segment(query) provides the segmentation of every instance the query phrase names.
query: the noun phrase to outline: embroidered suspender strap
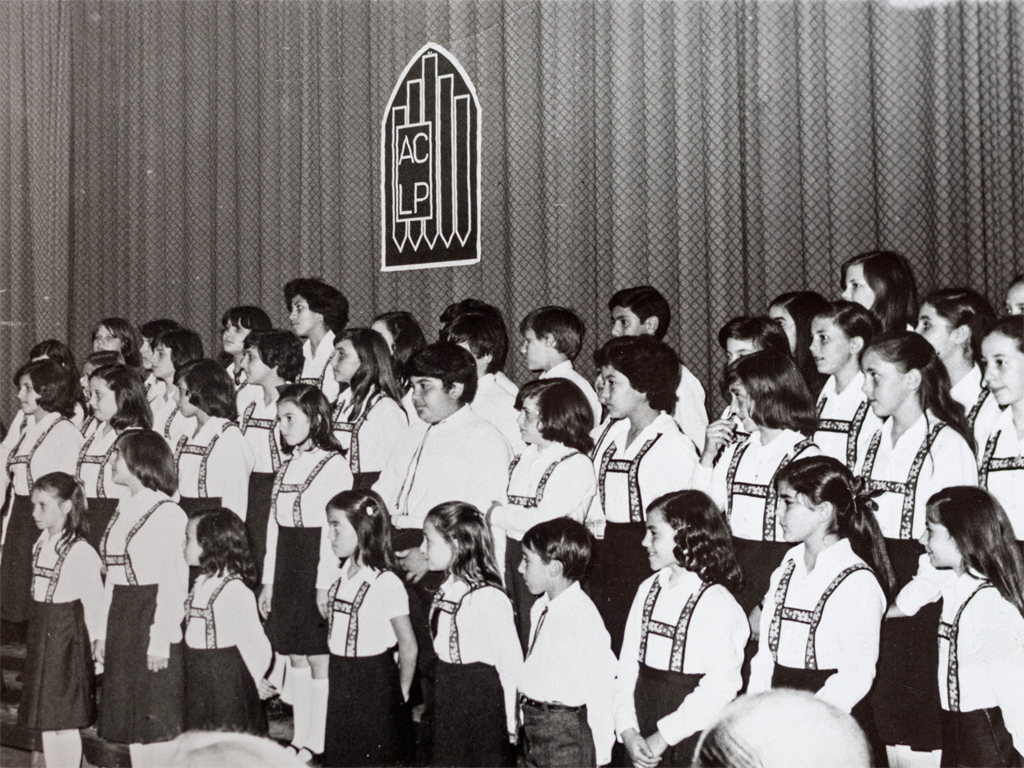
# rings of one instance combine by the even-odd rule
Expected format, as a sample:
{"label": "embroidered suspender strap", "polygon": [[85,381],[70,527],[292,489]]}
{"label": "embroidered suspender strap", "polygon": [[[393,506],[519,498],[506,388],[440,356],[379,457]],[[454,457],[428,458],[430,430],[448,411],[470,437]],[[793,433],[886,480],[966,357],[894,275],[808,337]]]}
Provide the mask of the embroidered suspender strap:
{"label": "embroidered suspender strap", "polygon": [[924,463],[939,432],[947,425],[943,422],[937,422],[929,432],[918,451],[911,465],[906,482],[876,480],[871,477],[882,434],[881,429],[875,434],[868,449],[862,471],[862,479],[866,492],[881,491],[904,495],[900,521],[900,539],[912,539],[913,520],[916,503],[916,494],[918,482]]}
{"label": "embroidered suspender strap", "polygon": [[[335,613],[349,614],[349,623],[346,638],[345,657],[355,657],[357,653],[358,621],[358,612],[372,583],[364,582],[360,586],[352,602],[337,598],[337,587],[333,588],[333,595],[329,595],[332,607],[330,624],[333,629],[333,617]],[[339,580],[335,585],[341,585]]]}
{"label": "embroidered suspender strap", "polygon": [[175,453],[175,464],[180,474],[180,458],[184,454],[201,456],[198,483],[198,494],[200,498],[207,498],[207,475],[208,459],[215,447],[217,442],[232,424],[231,422],[225,422],[218,433],[214,435],[208,446],[189,445],[187,438],[183,436],[179,439]]}
{"label": "embroidered suspender strap", "polygon": [[27,486],[31,492],[33,481],[31,466],[31,461],[36,451],[45,439],[56,426],[63,421],[70,421],[65,418],[58,418],[36,438],[27,454],[15,455],[20,448],[27,434],[27,430],[22,436],[18,443],[17,448],[8,456],[7,467],[9,475],[12,467],[21,464],[25,464]]}
{"label": "embroidered suspender strap", "polygon": [[602,456],[598,481],[602,507],[607,513],[605,501],[605,488],[606,476],[608,472],[627,473],[628,493],[628,498],[631,522],[643,522],[645,518],[642,495],[639,485],[639,474],[641,462],[646,454],[661,437],[660,433],[644,443],[636,455],[632,460],[620,459],[612,459],[618,448],[612,443]]}
{"label": "embroidered suspender strap", "polygon": [[250,419],[255,410],[256,402],[252,401],[245,409],[240,420],[240,427],[243,433],[246,431]]}
{"label": "embroidered suspender strap", "polygon": [[[817,404],[816,415],[820,418],[825,406],[827,402],[827,397],[822,396]],[[823,427],[819,427],[819,429],[826,429]]]}
{"label": "embroidered suspender strap", "polygon": [[272,419],[254,418],[252,416],[256,406],[256,402],[251,402],[246,408],[241,421],[241,430],[244,434],[249,426],[267,431],[271,457],[271,468],[275,473],[280,468],[281,464],[280,452],[274,434],[274,427],[277,422],[277,418]]}
{"label": "embroidered suspender strap", "polygon": [[[547,467],[540,480],[535,493],[534,497],[529,497],[510,495],[507,496],[509,502],[526,508],[536,508],[542,500],[546,486],[552,474],[559,465],[568,459],[580,453],[573,451],[554,462]],[[510,475],[520,457],[517,456],[513,461],[510,467]]]}
{"label": "embroidered suspender strap", "polygon": [[104,455],[88,455],[88,451],[97,436],[98,430],[92,433],[87,439],[79,453],[76,465],[76,469],[75,473],[77,477],[81,477],[81,470],[83,465],[88,464],[96,464],[101,466],[97,477],[96,488],[97,498],[106,498],[104,470],[114,450],[114,446],[113,442]]}
{"label": "embroidered suspender strap", "polygon": [[76,536],[67,545],[62,552],[59,552],[57,560],[52,568],[46,568],[38,565],[38,558],[42,548],[42,540],[37,540],[33,550],[33,563],[32,567],[33,577],[49,579],[43,603],[52,603],[56,588],[59,582],[60,574],[64,563],[73,546],[80,539]]}
{"label": "embroidered suspender strap", "polygon": [[645,661],[647,641],[650,634],[672,638],[672,647],[668,670],[674,672],[682,672],[685,655],[685,649],[689,626],[696,604],[711,585],[703,582],[698,590],[691,594],[684,606],[675,626],[655,621],[651,618],[661,587],[660,582],[656,579],[645,601],[644,607],[639,660]]}
{"label": "embroidered suspender strap", "polygon": [[107,538],[120,513],[115,511],[110,521],[101,542],[101,549],[103,553],[103,559],[108,571],[113,566],[124,566],[129,585],[136,586],[137,582],[130,555],[128,551],[130,543],[135,534],[140,530],[160,506],[173,502],[162,500],[152,506],[135,524],[130,530],[126,537],[123,555],[106,555]]}
{"label": "embroidered suspender strap", "polygon": [[446,612],[451,614],[451,622],[449,634],[449,653],[453,664],[462,664],[458,637],[457,614],[465,599],[473,592],[492,585],[477,583],[469,586],[468,590],[457,602],[442,599],[440,590],[435,593],[430,610],[432,620],[436,612]]}
{"label": "embroidered suspender strap", "polygon": [[170,433],[171,425],[180,410],[177,404],[175,405],[164,425],[163,436],[169,441],[171,436]]}
{"label": "embroidered suspender strap", "polygon": [[518,465],[522,457],[522,453],[518,455],[514,456],[513,460],[510,463],[508,471],[508,478],[510,482],[515,469]]}
{"label": "embroidered suspender strap", "polygon": [[205,608],[197,608],[193,607],[195,588],[190,592],[186,601],[185,612],[187,621],[193,618],[204,620],[205,625],[206,649],[218,649],[217,637],[213,607],[215,602],[226,585],[231,581],[240,580],[239,576],[229,576],[216,587],[212,593]]}
{"label": "embroidered suspender strap", "polygon": [[831,596],[846,579],[855,572],[871,569],[864,563],[855,564],[843,570],[835,577],[822,594],[813,610],[800,609],[784,606],[790,583],[795,567],[795,561],[789,559],[775,594],[775,608],[769,630],[769,647],[776,662],[782,621],[787,620],[809,625],[804,662],[805,669],[817,670],[816,649],[816,634],[827,602]]}
{"label": "embroidered suspender strap", "polygon": [[[331,586],[328,590],[328,604],[333,606],[340,586],[340,579],[333,582]],[[328,614],[328,638],[333,630],[334,612],[332,609]]]}
{"label": "embroidered suspender strap", "polygon": [[603,443],[611,428],[618,420],[610,420],[598,439],[595,443],[589,457],[590,457],[592,461],[596,459],[598,452],[599,446]]}
{"label": "embroidered suspender strap", "polygon": [[305,527],[302,522],[301,507],[301,496],[309,487],[323,468],[336,454],[329,453],[319,461],[301,484],[283,482],[288,467],[282,467],[277,473],[271,495],[271,513],[276,514],[277,499],[280,492],[296,494],[292,509],[293,527],[300,528]]}
{"label": "embroidered suspender strap", "polygon": [[990,395],[989,389],[982,387],[980,394],[970,410],[967,414],[967,419],[970,429],[973,431],[977,417],[985,402]]}
{"label": "embroidered suspender strap", "polygon": [[341,408],[336,408],[333,426],[334,431],[347,432],[351,434],[350,448],[348,457],[351,471],[355,474],[360,472],[359,433],[373,407],[382,399],[383,395],[377,395],[365,403],[361,413],[354,422],[340,421]]}
{"label": "embroidered suspender strap", "polygon": [[320,374],[316,377],[301,377],[297,379],[296,383],[310,385],[322,389],[327,372],[330,367],[330,359],[329,357]]}
{"label": "embroidered suspender strap", "polygon": [[[849,421],[838,419],[819,419],[818,431],[839,433],[847,435],[846,456],[846,464],[852,470],[856,462],[856,452],[859,436],[869,408],[867,400],[861,402],[854,414],[853,419]],[[819,418],[828,399],[823,397],[819,403],[818,410]]]}
{"label": "embroidered suspender strap", "polygon": [[979,486],[988,489],[988,477],[991,472],[1019,470],[1024,470],[1024,456],[1001,458],[996,459],[994,456],[1001,433],[1001,431],[997,431],[988,438],[979,469]]}
{"label": "embroidered suspender strap", "polygon": [[814,442],[809,439],[804,439],[797,443],[789,453],[785,455],[775,470],[767,485],[752,483],[736,483],[735,478],[740,462],[749,442],[737,449],[730,463],[726,478],[727,496],[727,520],[731,518],[733,495],[742,495],[765,499],[762,527],[762,540],[767,541],[774,541],[776,537],[776,521],[777,493],[775,487],[775,479],[782,470]]}
{"label": "embroidered suspender strap", "polygon": [[977,587],[968,597],[959,608],[951,625],[940,621],[938,631],[938,637],[940,641],[944,639],[949,643],[947,670],[947,691],[949,711],[954,712],[959,712],[958,646],[958,635],[961,616],[968,604],[982,589],[993,588],[992,583],[984,582]]}

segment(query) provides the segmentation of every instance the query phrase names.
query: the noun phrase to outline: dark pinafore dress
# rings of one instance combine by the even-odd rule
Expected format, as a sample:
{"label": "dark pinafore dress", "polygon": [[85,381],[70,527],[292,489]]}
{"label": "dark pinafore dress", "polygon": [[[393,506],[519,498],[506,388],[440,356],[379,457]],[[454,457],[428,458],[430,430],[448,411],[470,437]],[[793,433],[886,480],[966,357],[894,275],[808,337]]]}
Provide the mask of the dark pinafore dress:
{"label": "dark pinafore dress", "polygon": [[[608,473],[623,474],[627,476],[630,523],[607,522],[603,539],[596,542],[592,567],[588,586],[590,594],[603,619],[611,637],[613,652],[617,655],[620,651],[628,613],[640,584],[652,574],[647,554],[642,544],[646,531],[646,501],[642,496],[639,481],[639,473],[643,459],[662,436],[658,434],[645,442],[632,460],[616,459],[617,446],[612,442],[601,455],[598,470],[597,486],[602,509],[605,509],[605,484]],[[596,444],[592,458],[596,459],[596,452],[615,422],[609,423]]]}
{"label": "dark pinafore dress", "polygon": [[292,508],[293,527],[279,526],[270,614],[265,625],[266,634],[276,653],[295,655],[328,655],[328,622],[320,615],[316,601],[316,585],[321,531],[320,527],[304,527],[302,516],[302,496],[330,460],[337,454],[328,452],[317,464],[301,484],[283,483],[288,464],[282,466],[276,476],[271,499],[271,514],[276,514],[277,498],[280,493],[296,493]]}
{"label": "dark pinafore dress", "polygon": [[[531,621],[530,612],[537,597],[529,591],[518,569],[522,556],[522,542],[506,535],[505,563],[504,561],[505,581],[513,607],[517,629],[523,649],[527,649]],[[548,466],[542,475],[535,492],[534,496],[522,496],[507,494],[508,503],[527,509],[534,509],[539,505],[543,498],[547,483],[555,470],[559,465],[573,456],[580,455],[578,451],[572,451]],[[521,458],[521,454],[514,458],[509,467],[509,481],[511,482],[512,475]]]}
{"label": "dark pinafore dress", "polygon": [[113,443],[103,455],[95,455],[87,453],[98,435],[98,429],[87,438],[77,458],[75,476],[81,478],[83,465],[98,465],[98,473],[96,483],[96,496],[87,497],[87,516],[89,527],[87,541],[99,552],[100,544],[110,520],[116,511],[119,499],[107,497],[105,483],[105,469],[114,451]]}
{"label": "dark pinafore dress", "polygon": [[408,763],[413,751],[413,731],[409,711],[403,704],[398,667],[394,658],[394,648],[373,656],[356,656],[359,627],[358,613],[372,584],[364,581],[351,602],[336,597],[340,582],[335,582],[330,591],[330,622],[332,629],[335,615],[344,614],[349,616],[344,655],[331,654],[329,665],[329,692],[324,760],[326,765],[338,768],[349,766],[393,766]]}
{"label": "dark pinafore dress", "polygon": [[[15,493],[12,486],[11,491],[10,518],[0,560],[0,583],[3,597],[0,601],[0,619],[20,624],[28,620],[32,599],[31,592],[33,548],[40,532],[33,519],[31,496]],[[27,487],[31,490],[34,481],[31,463],[36,451],[54,428],[66,419],[58,418],[38,435],[27,453],[18,455],[28,433],[23,434],[17,445],[8,457],[6,469],[13,482],[13,468],[20,465],[25,467]]]}
{"label": "dark pinafore dress", "polygon": [[[903,744],[921,752],[939,749],[941,744],[940,699],[935,671],[939,662],[935,633],[941,611],[939,603],[926,604],[915,616],[883,620],[876,678],[869,698],[881,742],[892,745]],[[865,493],[891,493],[903,496],[899,539],[885,538],[885,545],[894,573],[897,593],[915,576],[924,547],[913,537],[913,523],[918,482],[927,457],[938,434],[947,425],[938,421],[930,430],[914,458],[906,482],[880,481],[871,478],[883,431],[876,432],[866,453],[860,479]]]}
{"label": "dark pinafore dress", "polygon": [[[200,456],[200,465],[198,481],[198,496],[194,497],[180,496],[177,502],[190,519],[197,516],[203,512],[215,510],[222,506],[222,498],[209,496],[207,490],[207,474],[208,460],[217,442],[227,427],[232,425],[226,421],[221,431],[214,436],[207,446],[190,445],[187,436],[180,437],[176,446],[174,454],[174,461],[180,479],[181,473],[181,459],[184,454]],[[190,592],[201,572],[199,566],[189,566],[189,578],[188,585]]]}
{"label": "dark pinafore dress", "polygon": [[[819,669],[816,658],[816,634],[829,599],[839,586],[850,576],[859,571],[872,571],[865,563],[852,565],[840,572],[825,589],[813,610],[797,609],[786,605],[790,583],[796,565],[791,559],[786,566],[775,593],[775,608],[769,628],[768,643],[775,664],[771,682],[771,688],[788,688],[817,693],[837,669]],[[779,639],[783,621],[802,623],[809,626],[803,668],[795,668],[778,664]],[[874,756],[873,765],[886,765],[886,755],[883,742],[879,739],[868,696],[853,706],[851,713],[865,732]]]}
{"label": "dark pinafore dress", "polygon": [[761,540],[752,540],[734,536],[732,540],[737,560],[743,575],[743,586],[735,598],[747,615],[756,606],[760,605],[770,586],[771,576],[782,562],[793,543],[776,541],[777,494],[775,481],[779,473],[814,443],[809,438],[799,442],[784,456],[767,484],[736,482],[735,478],[750,442],[745,442],[734,451],[726,475],[727,499],[725,513],[727,521],[731,518],[735,498],[740,495],[764,500],[764,509]]}
{"label": "dark pinafore dress", "polygon": [[828,400],[828,397],[822,397],[817,406],[817,412],[819,420],[816,432],[825,432],[846,435],[846,442],[844,463],[852,473],[855,469],[857,460],[858,440],[870,407],[866,400],[861,402],[854,414],[853,419],[848,421],[843,419],[821,419],[820,417]]}
{"label": "dark pinafore dress", "polygon": [[84,620],[84,610],[81,600],[54,604],[53,599],[66,557],[80,538],[65,545],[52,569],[42,567],[37,563],[43,540],[38,540],[33,553],[32,577],[47,579],[48,585],[43,601],[33,600],[29,618],[23,692],[18,709],[18,724],[23,727],[43,731],[86,728],[93,723],[96,715],[94,669],[90,639]]}
{"label": "dark pinafore dress", "polygon": [[503,688],[496,667],[482,662],[462,663],[461,658],[457,621],[458,612],[466,598],[478,589],[495,588],[485,584],[474,584],[458,602],[443,600],[441,589],[435,595],[431,609],[431,630],[436,639],[439,615],[442,611],[451,614],[451,628],[449,636],[449,653],[452,663],[436,659],[434,701],[430,704],[433,731],[432,766],[510,766],[512,756],[509,744]]}
{"label": "dark pinafore dress", "polygon": [[219,647],[213,607],[222,590],[230,581],[241,581],[236,575],[223,580],[214,590],[205,608],[193,607],[194,590],[190,592],[186,602],[186,622],[201,621],[205,626],[205,648],[193,648],[183,643],[185,675],[185,727],[189,730],[220,730],[251,733],[260,736],[268,735],[268,721],[254,681],[241,655],[237,646]]}
{"label": "dark pinafore dress", "polygon": [[[705,582],[688,598],[675,626],[653,620],[652,616],[661,588],[660,580],[655,579],[644,603],[641,628],[641,640],[638,653],[639,667],[638,677],[634,691],[634,704],[640,732],[645,738],[657,731],[658,721],[678,709],[686,698],[696,689],[705,674],[683,672],[688,631],[695,607],[710,585]],[[700,732],[697,732],[668,748],[661,757],[660,766],[690,766]],[[668,669],[659,669],[646,664],[647,641],[651,634],[673,639]]]}
{"label": "dark pinafore dress", "polygon": [[963,712],[959,708],[958,634],[961,616],[970,601],[983,589],[994,588],[992,584],[986,582],[979,585],[959,608],[952,623],[938,622],[938,644],[946,643],[948,647],[946,678],[948,708],[941,711],[942,737],[942,766],[1024,766],[1024,758],[1014,747],[1012,737],[1006,727],[1000,706]]}
{"label": "dark pinafore dress", "polygon": [[367,419],[372,408],[382,399],[383,395],[377,395],[364,404],[361,412],[355,421],[348,421],[343,418],[342,407],[337,405],[334,409],[332,431],[337,432],[342,432],[350,434],[350,441],[349,448],[346,454],[354,480],[353,490],[369,490],[379,477],[381,471],[371,472],[365,472],[361,470],[360,458],[359,433]]}
{"label": "dark pinafore dress", "polygon": [[107,552],[106,540],[118,517],[115,512],[101,543],[101,552],[109,580],[112,568],[124,568],[128,584],[115,584],[107,621],[107,637],[105,646],[103,694],[100,702],[98,732],[102,738],[119,743],[148,743],[171,740],[181,732],[184,720],[184,679],[182,643],[171,643],[168,666],[160,672],[149,672],[147,660],[151,626],[155,615],[158,584],[138,585],[129,549],[132,538],[161,506],[174,503],[163,499],[151,507],[128,532],[124,555],[112,555]]}
{"label": "dark pinafore dress", "polygon": [[240,420],[243,435],[249,427],[266,431],[270,449],[272,472],[260,472],[254,471],[250,474],[248,492],[248,510],[245,520],[257,573],[257,582],[262,584],[262,571],[266,550],[267,527],[271,508],[271,502],[275,477],[282,464],[279,445],[273,431],[278,419],[253,418],[256,402],[248,404]]}

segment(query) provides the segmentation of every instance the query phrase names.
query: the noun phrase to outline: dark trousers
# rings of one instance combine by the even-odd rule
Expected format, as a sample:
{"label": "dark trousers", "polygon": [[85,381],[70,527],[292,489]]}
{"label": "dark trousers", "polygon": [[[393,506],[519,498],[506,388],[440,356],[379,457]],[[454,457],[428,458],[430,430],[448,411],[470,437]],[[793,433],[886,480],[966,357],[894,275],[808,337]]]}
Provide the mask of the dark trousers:
{"label": "dark trousers", "polygon": [[521,704],[522,720],[519,742],[518,766],[544,768],[584,766],[596,767],[596,753],[593,736],[587,720],[587,711],[585,706],[571,708],[558,705],[525,703]]}

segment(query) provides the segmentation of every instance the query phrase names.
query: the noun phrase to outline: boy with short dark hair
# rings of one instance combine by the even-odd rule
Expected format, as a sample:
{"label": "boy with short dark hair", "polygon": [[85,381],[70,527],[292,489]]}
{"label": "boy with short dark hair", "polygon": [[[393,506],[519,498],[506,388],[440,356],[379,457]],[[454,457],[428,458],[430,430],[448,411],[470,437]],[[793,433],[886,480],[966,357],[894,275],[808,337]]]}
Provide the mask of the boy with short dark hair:
{"label": "boy with short dark hair", "polygon": [[540,378],[566,378],[578,386],[585,395],[593,410],[595,426],[601,421],[601,406],[593,386],[574,369],[572,362],[580,352],[585,331],[584,323],[572,310],[557,306],[546,306],[530,312],[520,323],[520,331],[523,337],[521,352],[525,355],[528,368],[532,371],[540,373]]}
{"label": "boy with short dark hair", "polygon": [[[649,335],[659,340],[663,340],[667,332],[671,316],[669,304],[659,291],[650,286],[636,286],[618,291],[611,298],[608,304],[612,322],[612,337]],[[706,397],[704,389],[700,382],[685,366],[680,364],[681,381],[676,392],[677,400],[674,412],[674,419],[683,431],[701,451],[704,444],[705,432],[709,422],[706,409]]]}
{"label": "boy with short dark hair", "polygon": [[614,742],[613,699],[616,659],[611,650],[610,637],[594,604],[578,584],[586,574],[592,554],[592,539],[583,525],[569,518],[558,518],[533,526],[523,537],[523,557],[519,569],[530,592],[540,596],[531,610],[531,633],[519,684],[520,732],[520,766],[593,766],[607,764],[611,759],[611,749]]}

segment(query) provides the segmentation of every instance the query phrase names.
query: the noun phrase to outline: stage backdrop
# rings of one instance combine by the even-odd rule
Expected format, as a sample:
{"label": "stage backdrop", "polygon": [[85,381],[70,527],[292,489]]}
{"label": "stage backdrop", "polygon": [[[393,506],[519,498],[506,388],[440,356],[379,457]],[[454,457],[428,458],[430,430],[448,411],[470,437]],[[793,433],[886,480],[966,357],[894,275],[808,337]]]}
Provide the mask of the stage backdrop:
{"label": "stage backdrop", "polygon": [[[375,312],[411,309],[432,336],[444,304],[471,295],[498,304],[514,329],[527,310],[549,302],[575,307],[589,327],[580,367],[590,373],[593,346],[608,335],[607,298],[616,288],[650,282],[669,297],[675,313],[668,339],[707,387],[724,362],[714,334],[728,316],[763,311],[774,294],[803,287],[837,295],[839,262],[855,252],[881,247],[904,251],[915,265],[921,290],[969,283],[997,300],[1024,255],[1024,9],[1021,0],[900,5],[876,0],[584,1],[195,1],[5,1],[0,6],[0,411],[8,418],[14,405],[10,375],[38,338],[69,337],[77,353],[85,353],[92,323],[108,314],[136,321],[169,315],[199,329],[212,350],[222,310],[239,303],[261,303],[283,322],[282,283],[297,275],[317,275],[341,287],[352,301],[352,323],[367,324]],[[473,267],[380,274],[379,131],[387,100],[408,59],[430,41],[452,51],[475,84],[482,108],[482,260]],[[515,351],[508,372],[519,381],[528,375]]]}

